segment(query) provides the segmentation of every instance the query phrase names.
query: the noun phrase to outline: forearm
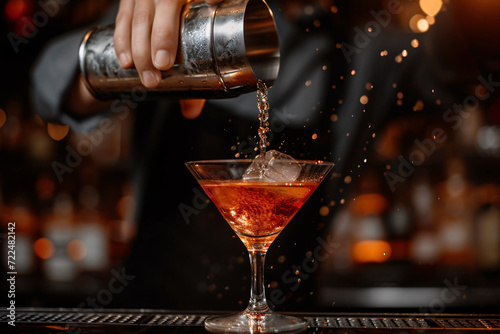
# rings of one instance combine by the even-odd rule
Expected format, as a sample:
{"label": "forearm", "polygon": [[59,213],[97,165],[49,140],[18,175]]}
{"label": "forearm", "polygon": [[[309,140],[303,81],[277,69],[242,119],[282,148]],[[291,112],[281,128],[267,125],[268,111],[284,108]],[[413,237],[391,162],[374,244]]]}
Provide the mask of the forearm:
{"label": "forearm", "polygon": [[65,99],[65,109],[75,118],[84,118],[95,115],[100,112],[109,108],[111,104],[111,101],[101,101],[96,99],[89,91],[85,85],[82,78],[79,75],[74,81]]}

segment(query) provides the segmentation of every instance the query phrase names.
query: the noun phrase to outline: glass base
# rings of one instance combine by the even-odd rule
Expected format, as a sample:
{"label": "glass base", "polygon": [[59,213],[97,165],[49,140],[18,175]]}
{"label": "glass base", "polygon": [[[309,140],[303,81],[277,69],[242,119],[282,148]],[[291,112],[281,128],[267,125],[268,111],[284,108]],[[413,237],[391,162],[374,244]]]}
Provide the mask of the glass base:
{"label": "glass base", "polygon": [[301,318],[279,314],[269,311],[262,313],[256,313],[245,311],[240,313],[209,318],[205,319],[205,327],[207,331],[218,333],[292,333],[290,332],[296,333],[304,331],[307,329],[308,324],[306,320]]}

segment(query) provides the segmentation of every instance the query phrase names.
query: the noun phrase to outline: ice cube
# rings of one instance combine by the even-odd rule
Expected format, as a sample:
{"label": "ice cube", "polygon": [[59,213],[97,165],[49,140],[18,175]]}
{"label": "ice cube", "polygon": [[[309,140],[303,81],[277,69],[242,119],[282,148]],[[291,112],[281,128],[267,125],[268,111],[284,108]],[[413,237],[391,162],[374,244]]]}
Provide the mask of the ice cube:
{"label": "ice cube", "polygon": [[292,182],[296,180],[300,174],[301,170],[300,164],[294,159],[290,156],[280,152],[273,150],[266,152],[265,158],[268,162],[267,167],[264,171],[264,176],[266,181],[285,182]]}
{"label": "ice cube", "polygon": [[263,177],[264,171],[267,165],[267,163],[264,156],[260,155],[257,156],[257,157],[253,159],[252,163],[250,165],[246,170],[243,176],[242,177],[243,180],[250,181],[256,181],[263,180]]}
{"label": "ice cube", "polygon": [[243,176],[243,180],[251,181],[260,180],[258,181],[277,182],[292,182],[297,179],[301,171],[301,167],[299,163],[290,156],[272,149],[271,151],[266,152],[265,156],[260,155],[256,157]]}

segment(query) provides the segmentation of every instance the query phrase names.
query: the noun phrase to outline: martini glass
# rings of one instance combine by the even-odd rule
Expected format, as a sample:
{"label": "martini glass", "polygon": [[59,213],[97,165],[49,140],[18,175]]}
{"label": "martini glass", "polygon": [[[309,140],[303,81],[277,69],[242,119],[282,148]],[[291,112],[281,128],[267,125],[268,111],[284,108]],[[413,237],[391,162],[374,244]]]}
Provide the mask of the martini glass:
{"label": "martini glass", "polygon": [[301,167],[301,173],[295,181],[291,182],[248,181],[241,178],[253,160],[205,160],[185,163],[188,168],[248,250],[251,266],[251,281],[250,298],[247,308],[240,313],[209,318],[205,321],[205,328],[212,332],[263,333],[270,333],[299,331],[307,328],[307,323],[304,319],[276,313],[270,310],[266,301],[264,279],[264,266],[266,253],[271,244],[321,182],[333,166],[333,163],[318,161],[298,161]]}

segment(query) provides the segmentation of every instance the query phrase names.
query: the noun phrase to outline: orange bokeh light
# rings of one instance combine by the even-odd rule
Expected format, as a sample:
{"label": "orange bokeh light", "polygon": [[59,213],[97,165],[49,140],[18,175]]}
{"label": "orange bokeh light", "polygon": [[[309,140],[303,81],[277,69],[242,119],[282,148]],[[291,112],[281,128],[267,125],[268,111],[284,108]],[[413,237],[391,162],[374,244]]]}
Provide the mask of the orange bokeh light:
{"label": "orange bokeh light", "polygon": [[61,140],[66,137],[69,131],[69,126],[50,123],[47,124],[47,129],[49,136],[53,139],[57,141]]}
{"label": "orange bokeh light", "polygon": [[386,210],[388,205],[387,200],[383,195],[376,193],[365,193],[367,194],[362,194],[356,197],[356,200],[352,202],[352,212],[360,216],[364,216],[372,214],[375,215],[380,215]]}
{"label": "orange bokeh light", "polygon": [[421,32],[426,32],[429,28],[429,23],[427,19],[426,18],[422,18],[417,21],[417,27],[420,33]]}
{"label": "orange bokeh light", "polygon": [[443,5],[443,1],[441,0],[419,0],[419,4],[423,12],[430,16],[434,16],[438,14],[440,11]]}
{"label": "orange bokeh light", "polygon": [[426,31],[428,29],[429,25],[426,19],[426,17],[420,14],[416,14],[409,20],[409,25],[412,31],[418,33],[422,33]]}
{"label": "orange bokeh light", "polygon": [[24,0],[9,0],[6,5],[5,8],[5,14],[8,19],[8,20],[13,21],[23,15],[27,8],[26,4]]}
{"label": "orange bokeh light", "polygon": [[74,239],[69,242],[67,246],[67,252],[70,258],[76,261],[80,261],[84,259],[87,254],[87,248],[84,242],[78,239]]}
{"label": "orange bokeh light", "polygon": [[361,263],[366,263],[370,262],[381,263],[386,261],[390,258],[391,252],[391,247],[389,243],[385,241],[381,240],[364,240],[356,243],[353,248],[353,257],[356,262]]}
{"label": "orange bokeh light", "polygon": [[48,259],[53,256],[54,252],[55,252],[55,248],[53,244],[49,239],[45,238],[40,238],[34,242],[34,251],[37,256],[42,259]]}

